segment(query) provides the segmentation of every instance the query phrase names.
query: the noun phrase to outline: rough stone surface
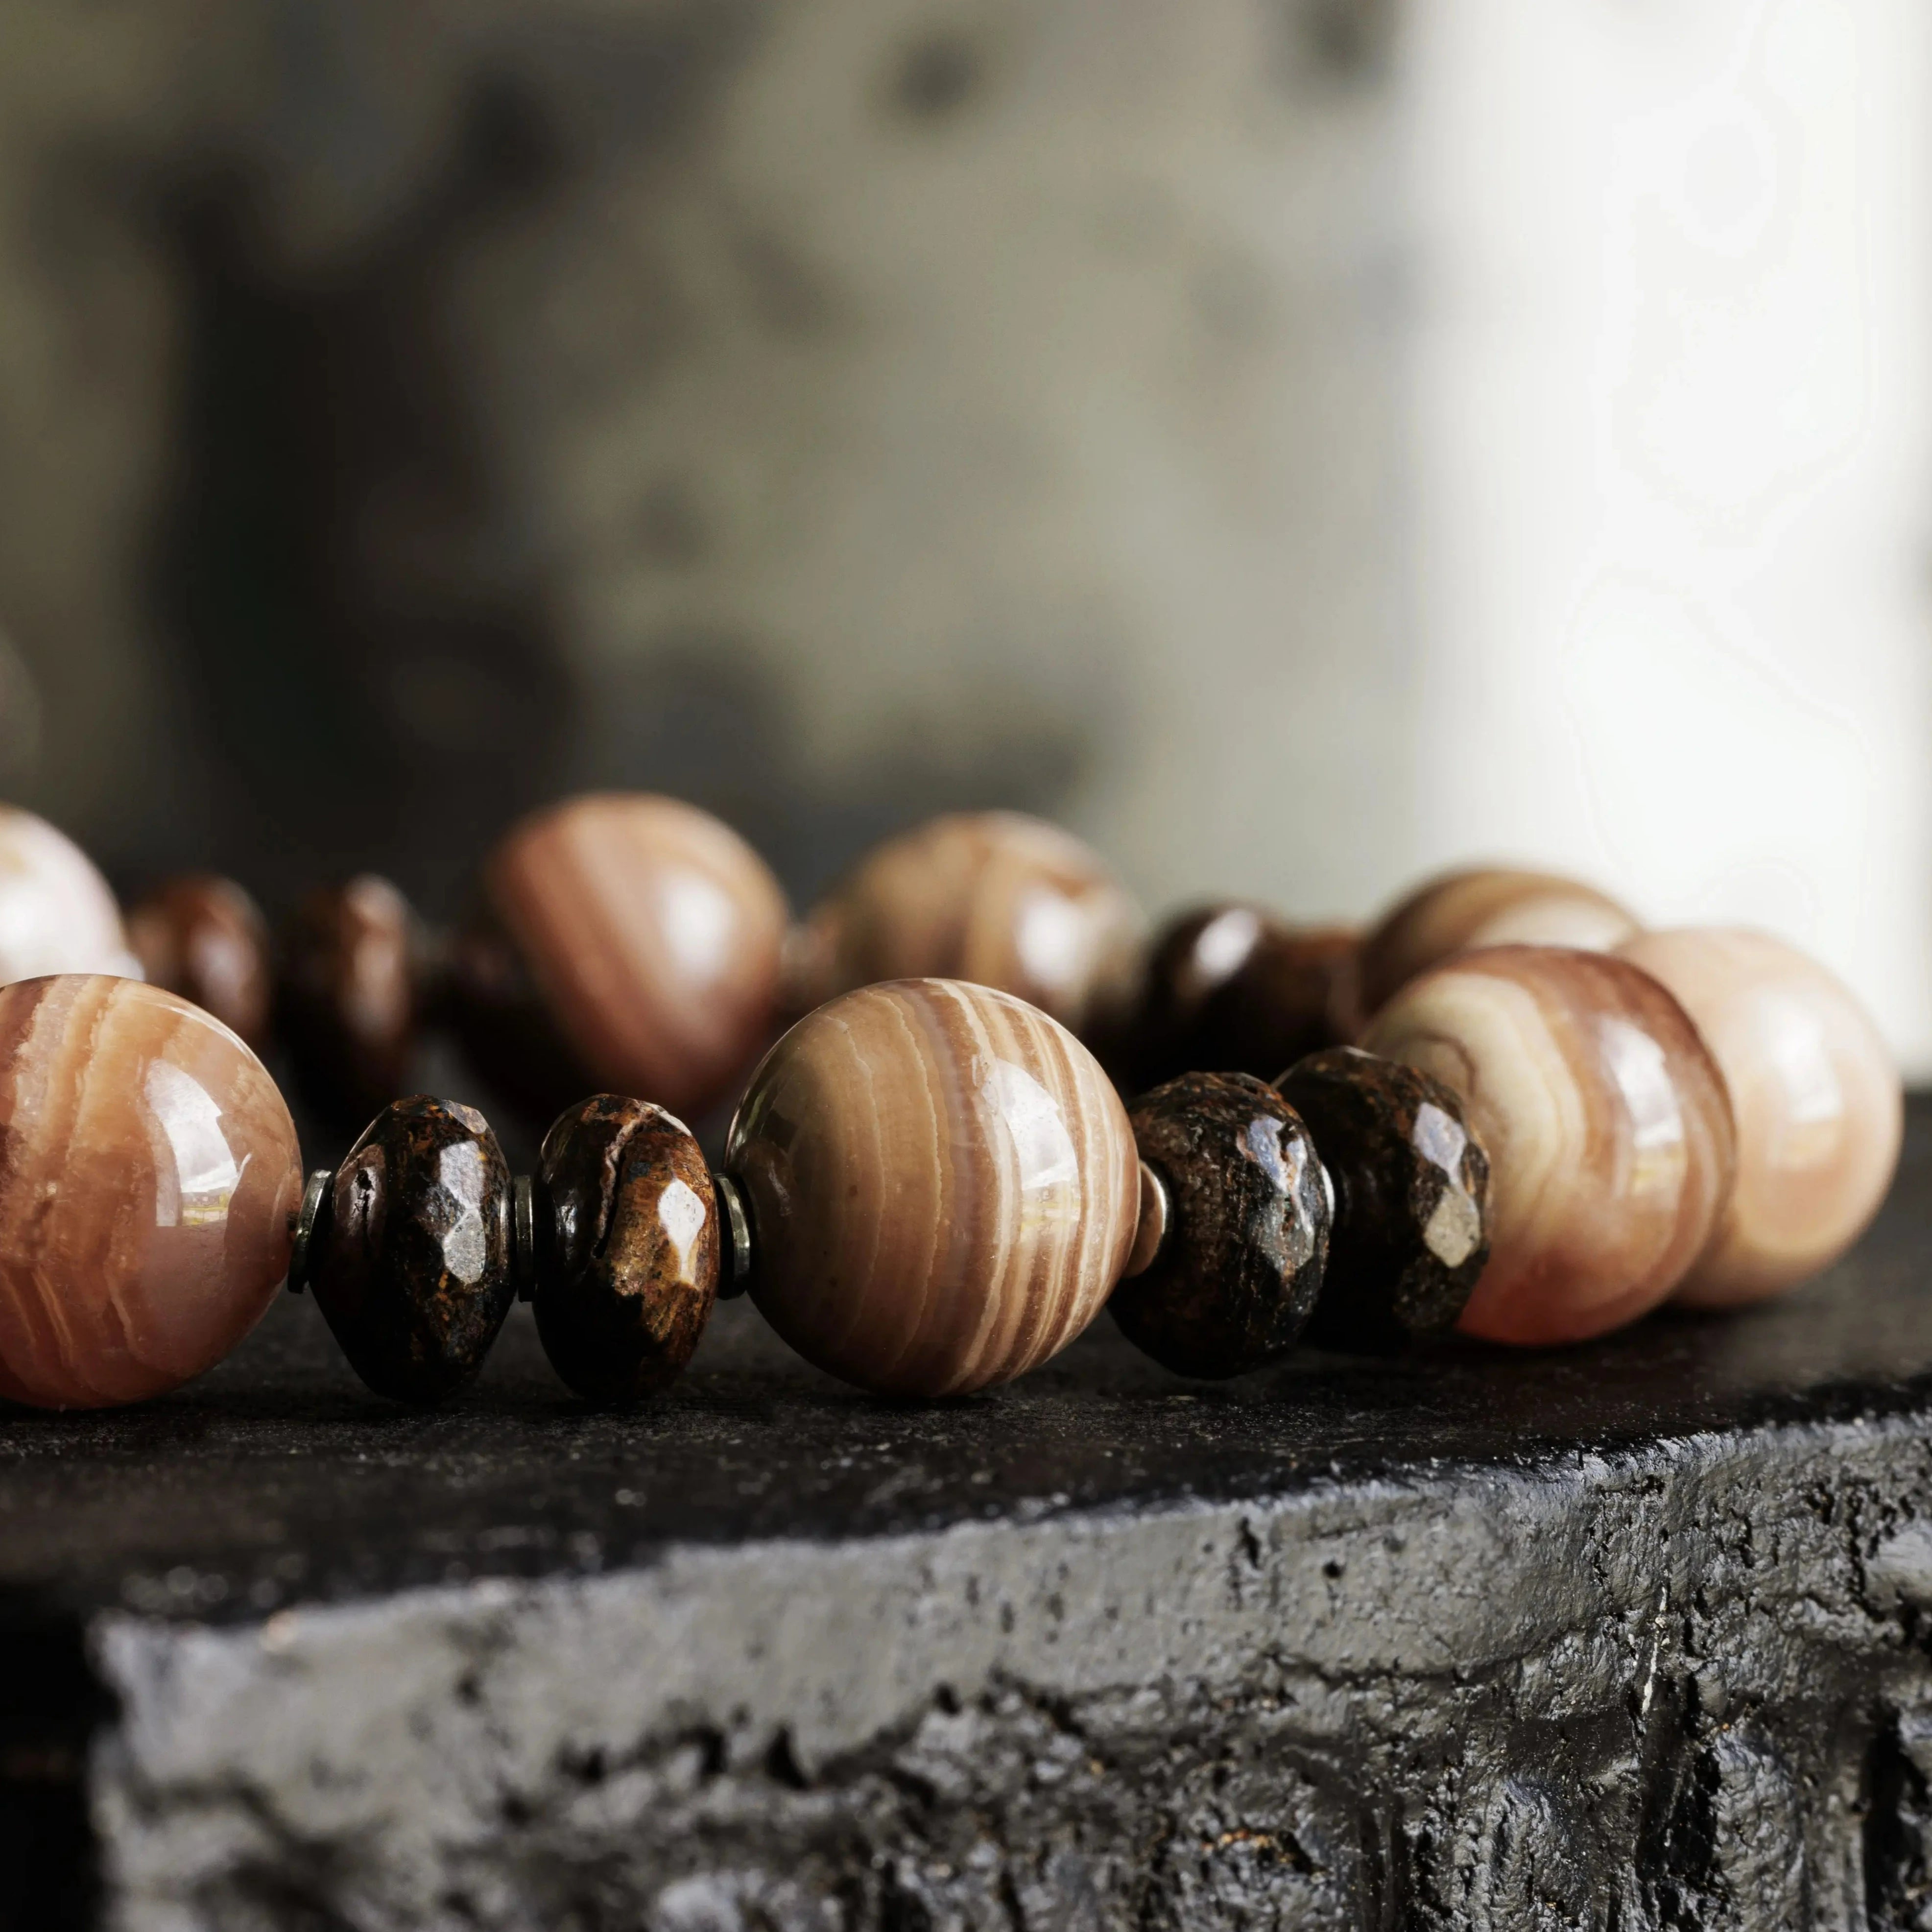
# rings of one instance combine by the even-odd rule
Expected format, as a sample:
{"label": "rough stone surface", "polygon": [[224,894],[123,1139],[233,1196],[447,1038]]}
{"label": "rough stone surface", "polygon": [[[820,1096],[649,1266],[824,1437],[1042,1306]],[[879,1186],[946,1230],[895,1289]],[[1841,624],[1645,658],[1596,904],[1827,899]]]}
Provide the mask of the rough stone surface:
{"label": "rough stone surface", "polygon": [[1103,1325],[1032,1378],[947,1406],[886,1406],[791,1363],[735,1303],[664,1404],[630,1416],[589,1412],[547,1378],[521,1309],[478,1388],[447,1412],[404,1413],[360,1392],[304,1303],[288,1300],[241,1354],[190,1390],[112,1418],[10,1417],[0,1425],[0,1577],[11,1642],[0,1677],[0,1845],[18,1857],[17,1923],[185,1928],[929,1928],[1910,1927],[1925,1922],[1932,1865],[1932,1114],[1912,1119],[1904,1178],[1872,1236],[1823,1285],[1742,1318],[1660,1316],[1622,1336],[1558,1354],[1504,1354],[1470,1344],[1393,1366],[1316,1356],[1210,1390],[1166,1377]]}

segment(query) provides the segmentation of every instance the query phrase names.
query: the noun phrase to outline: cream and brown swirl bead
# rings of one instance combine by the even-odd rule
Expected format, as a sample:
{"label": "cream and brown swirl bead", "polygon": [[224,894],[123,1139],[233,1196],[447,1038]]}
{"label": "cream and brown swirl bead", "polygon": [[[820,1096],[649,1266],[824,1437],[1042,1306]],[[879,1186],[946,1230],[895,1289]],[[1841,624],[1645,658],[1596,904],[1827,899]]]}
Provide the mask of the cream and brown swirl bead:
{"label": "cream and brown swirl bead", "polygon": [[819,904],[794,942],[791,1003],[800,1011],[858,986],[905,977],[941,976],[1012,993],[1078,1032],[1124,1004],[1131,991],[1142,919],[1136,904],[1090,848],[1062,829],[1021,814],[997,811],[944,815],[879,846]]}
{"label": "cream and brown swirl bead", "polygon": [[492,851],[483,869],[479,907],[450,948],[452,1004],[467,1050],[488,1077],[527,1105],[550,1112],[592,1084],[696,1116],[724,1100],[770,1039],[778,1015],[788,908],[776,878],[742,838],[711,814],[674,800],[650,794],[610,794],[580,796],[540,812],[514,828]]}
{"label": "cream and brown swirl bead", "polygon": [[1598,890],[1580,881],[1532,871],[1482,867],[1454,872],[1427,880],[1391,909],[1363,940],[1358,957],[1358,993],[1364,1013],[1372,1016],[1416,975],[1462,951],[1498,945],[1531,945],[1597,951],[1611,950],[1638,932],[1638,922],[1628,910]]}
{"label": "cream and brown swirl bead", "polygon": [[1776,1293],[1816,1274],[1849,1248],[1876,1212],[1896,1168],[1904,1123],[1899,1072],[1874,1024],[1850,991],[1822,964],[1766,934],[1740,930],[1683,929],[1646,932],[1618,950],[1668,988],[1694,1021],[1725,1076],[1737,1124],[1737,1174],[1733,1192],[1712,1240],[1676,1292],[1678,1300],[1707,1308],[1739,1305]]}
{"label": "cream and brown swirl bead", "polygon": [[128,944],[118,906],[106,881],[87,856],[67,836],[33,813],[0,806],[0,984],[58,973],[107,974],[139,978],[142,970]]}
{"label": "cream and brown swirl bead", "polygon": [[812,1364],[862,1388],[899,1396],[953,1396],[1006,1381],[1043,1362],[1081,1332],[1102,1307],[1128,1262],[1140,1219],[1140,1163],[1125,1109],[1098,1063],[1064,1028],[1042,1012],[1000,992],[940,978],[875,984],[834,999],[794,1026],[762,1061],[731,1125],[724,1168],[750,1212],[752,1296],[778,1334]]}
{"label": "cream and brown swirl bead", "polygon": [[136,1401],[169,1390],[221,1359],[255,1324],[286,1270],[302,1181],[296,1134],[278,1090],[259,1060],[228,1028],[177,995],[126,979],[92,975],[34,978],[0,990],[0,1396],[46,1408],[102,1407]]}
{"label": "cream and brown swirl bead", "polygon": [[1462,1098],[1472,1129],[1490,1160],[1490,1256],[1460,1319],[1464,1330],[1498,1341],[1540,1345],[1585,1339],[1633,1320],[1672,1293],[1705,1249],[1726,1209],[1736,1164],[1736,1133],[1724,1076],[1684,1007],[1651,975],[1617,956],[1557,948],[1500,946],[1466,953],[1408,982],[1371,1023],[1364,1043],[1369,1050],[1422,1068]]}

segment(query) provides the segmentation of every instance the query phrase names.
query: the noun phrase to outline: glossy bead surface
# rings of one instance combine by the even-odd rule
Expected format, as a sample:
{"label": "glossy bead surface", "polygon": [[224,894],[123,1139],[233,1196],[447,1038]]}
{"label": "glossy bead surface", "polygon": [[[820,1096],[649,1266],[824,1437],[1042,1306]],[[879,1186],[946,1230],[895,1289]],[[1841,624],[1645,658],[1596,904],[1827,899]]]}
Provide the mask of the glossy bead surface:
{"label": "glossy bead surface", "polygon": [[513,1296],[509,1259],[509,1176],[494,1135],[481,1114],[462,1105],[417,1095],[392,1102],[361,1136],[337,1170],[311,1240],[309,1274],[314,1295],[349,1362],[371,1390],[400,1401],[430,1404],[454,1394],[476,1374],[506,1316]]}
{"label": "glossy bead surface", "polygon": [[1310,1133],[1292,1108],[1265,1083],[1249,1075],[1186,1074],[1140,1097],[1129,1114],[1142,1157],[1162,1183],[1168,1204],[1166,1232],[1150,1265],[1120,1283],[1108,1305],[1120,1328],[1137,1346],[1172,1371],[1199,1378],[1225,1378],[1276,1361],[1294,1346],[1317,1299],[1328,1252],[1332,1202]]}
{"label": "glossy bead surface", "polygon": [[128,936],[148,981],[177,993],[214,1016],[259,1052],[266,1042],[272,994],[268,936],[261,914],[250,896],[233,881],[214,875],[193,874],[170,880],[140,902],[128,916]]}
{"label": "glossy bead surface", "polygon": [[1019,814],[991,812],[943,816],[879,846],[814,910],[805,932],[798,1004],[806,1006],[859,986],[903,977],[938,976],[984,985],[1022,998],[1078,1033],[1120,1003],[1130,990],[1142,918],[1135,904],[1090,848],[1058,827]]}
{"label": "glossy bead surface", "polygon": [[928,978],[868,986],[821,1006],[792,1028],[763,1060],[732,1123],[724,1165],[749,1208],[754,1235],[751,1293],[775,1330],[810,1362],[862,1388],[907,1396],[954,1395],[1003,1382],[1046,1360],[1081,1332],[1107,1298],[1130,1252],[1138,1218],[1138,1160],[1124,1107],[1096,1061],[1063,1027],[1017,999],[980,986]]}
{"label": "glossy bead surface", "polygon": [[1352,1040],[1360,1026],[1354,995],[1358,935],[1345,928],[1298,928],[1252,905],[1234,902],[1198,908],[1174,920],[1158,934],[1149,952],[1120,1063],[1126,1082],[1136,1090],[1192,1071],[1244,1072],[1269,1080],[1310,1053]]}
{"label": "glossy bead surface", "polygon": [[56,974],[105,974],[139,977],[141,969],[128,943],[117,903],[102,875],[78,846],[44,820],[22,809],[0,806],[0,983]]}
{"label": "glossy bead surface", "polygon": [[1418,1069],[1344,1046],[1319,1052],[1299,1062],[1275,1084],[1307,1126],[1334,1187],[1335,1208],[1325,1280],[1304,1336],[1311,1345],[1360,1352],[1390,1353],[1448,1333],[1462,1314],[1488,1258],[1489,1162],[1483,1149],[1466,1129],[1461,1101],[1445,1084]]}
{"label": "glossy bead surface", "polygon": [[1360,991],[1364,1014],[1371,1016],[1410,979],[1462,950],[1507,944],[1606,951],[1630,938],[1640,929],[1635,919],[1613,899],[1582,882],[1534,872],[1490,868],[1454,872],[1429,880],[1394,907],[1364,939],[1360,958]]}
{"label": "glossy bead surface", "polygon": [[302,1179],[296,1131],[274,1081],[242,1042],[206,1013],[171,993],[124,979],[74,975],[34,980],[0,990],[0,1396],[44,1407],[98,1407],[136,1401],[170,1390],[223,1358],[255,1324],[286,1272]]}
{"label": "glossy bead surface", "polygon": [[421,999],[422,936],[409,903],[392,883],[375,874],[364,874],[310,892],[299,902],[282,934],[278,1022],[308,1100],[345,1127],[357,1126],[409,1088],[416,1043]]}
{"label": "glossy bead surface", "polygon": [[770,1038],[776,1016],[788,908],[776,878],[748,845],[722,821],[678,801],[644,794],[603,794],[576,799],[528,818],[502,840],[484,866],[480,914],[458,940],[452,960],[452,992],[466,1048],[485,1074],[527,1104],[556,1105],[562,1094],[598,1085],[695,1115],[725,1099]]}
{"label": "glossy bead surface", "polygon": [[1724,1076],[1731,1096],[1738,1138],[1736,1186],[1714,1238],[1677,1292],[1678,1300],[1703,1307],[1736,1305],[1775,1293],[1820,1271],[1850,1246],[1878,1210],[1896,1168],[1903,1130],[1902,1096],[1898,1067],[1872,1022],[1851,992],[1825,968],[1786,943],[1754,932],[1705,929],[1648,932],[1619,950],[1672,991],[1696,1024]]}
{"label": "glossy bead surface", "polygon": [[1721,1074],[1684,1010],[1658,982],[1626,960],[1564,949],[1506,946],[1467,953],[1408,983],[1371,1024],[1364,1044],[1372,1052],[1418,1066],[1455,1091],[1490,1162],[1490,1258],[1460,1320],[1466,1332],[1520,1344],[1562,1342],[1603,1333],[1646,1312],[1678,1285],[1708,1240],[1728,1199],[1736,1159],[1732,1114]]}
{"label": "glossy bead surface", "polygon": [[606,1095],[583,1100],[554,1123],[544,1140],[536,1183],[550,1212],[547,1240],[541,1240],[534,1310],[544,1348],[562,1380],[585,1399],[608,1404],[632,1402],[661,1391],[681,1373],[701,1337],[712,1306],[719,1274],[721,1228],[708,1168],[697,1141],[676,1118],[647,1102]]}

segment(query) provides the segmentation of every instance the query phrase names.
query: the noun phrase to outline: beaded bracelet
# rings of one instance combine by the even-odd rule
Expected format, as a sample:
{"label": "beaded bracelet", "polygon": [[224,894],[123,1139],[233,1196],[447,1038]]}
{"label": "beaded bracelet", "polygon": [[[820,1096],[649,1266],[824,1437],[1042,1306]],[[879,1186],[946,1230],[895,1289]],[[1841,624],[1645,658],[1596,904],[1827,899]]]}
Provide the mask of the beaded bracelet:
{"label": "beaded bracelet", "polygon": [[1642,934],[1614,955],[1514,945],[1460,953],[1402,986],[1354,1049],[1318,1052],[1272,1084],[1244,1075],[1185,1074],[1125,1107],[1094,1057],[1052,1018],[1001,992],[940,979],[898,980],[842,994],[806,1016],[765,1056],[740,1104],[716,1176],[680,1120],[649,1102],[601,1095],[566,1112],[545,1138],[536,1174],[512,1181],[488,1124],[471,1109],[418,1096],[388,1106],[338,1169],[302,1180],[293,1124],[265,1067],[232,1031],[175,994],[124,979],[61,976],[0,988],[0,1393],[40,1406],[105,1406],[160,1393],[219,1360],[254,1322],[279,1280],[312,1292],[352,1364],[374,1389],[407,1401],[440,1400],[473,1376],[519,1291],[566,1382],[592,1400],[632,1400],[664,1388],[690,1358],[717,1292],[744,1292],[806,1359],[866,1389],[908,1396],[958,1394],[1010,1379],[1064,1347],[1109,1298],[1128,1336],[1181,1372],[1226,1376],[1276,1360],[1303,1336],[1356,1347],[1407,1343],[1454,1325],[1498,1340],[1548,1342],[1602,1332],[1677,1292],[1713,1304],[1748,1298],[1812,1273],[1856,1238],[1889,1182],[1901,1132],[1898,1084],[1865,1018],[1837,982],[1788,947],[1753,935]]}
{"label": "beaded bracelet", "polygon": [[[515,826],[485,859],[470,911],[446,935],[430,932],[392,884],[367,874],[307,894],[284,929],[273,975],[266,927],[240,887],[205,876],[172,881],[134,909],[128,932],[151,980],[194,999],[260,1049],[274,1016],[309,1106],[350,1130],[408,1087],[419,1033],[446,1024],[494,1092],[539,1121],[587,1087],[647,1094],[680,1113],[701,1116],[730,1093],[785,1017],[868,982],[911,976],[961,978],[1015,993],[1080,1034],[1129,1094],[1198,1067],[1273,1076],[1311,1050],[1357,1040],[1368,1017],[1422,968],[1460,950],[1510,941],[1608,948],[1636,933],[1630,914],[1588,886],[1539,874],[1484,868],[1431,881],[1369,932],[1290,927],[1261,907],[1224,902],[1182,914],[1142,949],[1138,911],[1095,854],[1059,829],[1007,812],[951,814],[888,841],[863,860],[793,932],[776,880],[736,833],[692,806],[644,794],[599,794],[555,805]],[[0,851],[8,897],[0,978],[52,970],[104,970],[124,945],[107,890],[76,850],[26,814],[0,813]],[[14,958],[19,934],[58,931],[64,946]],[[11,904],[39,876],[40,904]]]}

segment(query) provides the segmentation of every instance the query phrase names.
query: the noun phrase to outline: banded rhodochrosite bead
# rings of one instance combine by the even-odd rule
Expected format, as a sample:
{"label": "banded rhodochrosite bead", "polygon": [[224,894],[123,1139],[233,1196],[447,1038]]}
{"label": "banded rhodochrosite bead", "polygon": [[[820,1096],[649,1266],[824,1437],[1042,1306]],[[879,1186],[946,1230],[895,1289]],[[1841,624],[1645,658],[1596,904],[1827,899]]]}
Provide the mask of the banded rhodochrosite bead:
{"label": "banded rhodochrosite bead", "polygon": [[1062,1026],[1025,1003],[992,989],[936,978],[867,986],[823,1005],[792,1028],[761,1062],[731,1126],[724,1164],[750,1209],[753,1238],[751,1294],[776,1330],[810,1362],[850,1382],[884,1394],[929,1396],[961,1394],[1009,1380],[1047,1359],[1087,1327],[1125,1268],[1139,1220],[1139,1160],[1124,1108],[1097,1062]]}
{"label": "banded rhodochrosite bead", "polygon": [[1414,976],[1460,951],[1503,944],[1523,944],[1594,950],[1612,949],[1638,932],[1637,921],[1624,908],[1592,886],[1559,876],[1508,868],[1478,868],[1453,872],[1427,880],[1391,909],[1363,940],[1357,962],[1363,1012],[1370,1016]]}
{"label": "banded rhodochrosite bead", "polygon": [[46,1408],[100,1407],[136,1401],[170,1390],[221,1359],[254,1325],[286,1271],[302,1182],[297,1136],[278,1090],[261,1063],[228,1028],[177,995],[131,980],[99,975],[28,980],[0,990],[0,1396]]}
{"label": "banded rhodochrosite bead", "polygon": [[70,839],[41,818],[23,810],[0,806],[0,984],[52,974],[109,974],[140,977],[141,968],[130,949],[115,897],[92,862]]}
{"label": "banded rhodochrosite bead", "polygon": [[1015,994],[1077,1031],[1114,1013],[1130,993],[1142,921],[1138,907],[1090,848],[1060,828],[1017,812],[988,812],[944,815],[878,846],[817,907],[800,936],[794,1002],[800,1010],[861,985],[908,976],[937,974]]}
{"label": "banded rhodochrosite bead", "polygon": [[1370,1051],[1420,1067],[1462,1098],[1470,1128],[1489,1156],[1490,1256],[1460,1320],[1466,1332],[1520,1344],[1562,1342],[1604,1333],[1642,1314],[1677,1287],[1711,1238],[1730,1193],[1735,1161],[1735,1131],[1724,1077],[1684,1008],[1654,979],[1624,958],[1560,948],[1502,946],[1466,953],[1408,982],[1371,1024],[1364,1043]]}
{"label": "banded rhodochrosite bead", "polygon": [[535,814],[512,830],[484,866],[481,905],[452,949],[452,994],[467,1051],[493,1082],[528,1104],[552,1112],[592,1084],[696,1116],[724,1100],[770,1038],[776,1019],[788,909],[776,878],[745,841],[716,818],[680,801],[649,794],[610,794],[578,797]]}
{"label": "banded rhodochrosite bead", "polygon": [[1676,1299],[1704,1307],[1742,1304],[1791,1286],[1822,1268],[1850,1246],[1877,1210],[1896,1168],[1903,1129],[1899,1071],[1870,1018],[1849,989],[1820,964],[1770,935],[1742,930],[1684,929],[1647,933],[1624,945],[1619,952],[1662,982],[1690,1014],[1723,1072],[1731,1095],[1738,1132],[1737,1183],[1714,1238],[1677,1291]]}

